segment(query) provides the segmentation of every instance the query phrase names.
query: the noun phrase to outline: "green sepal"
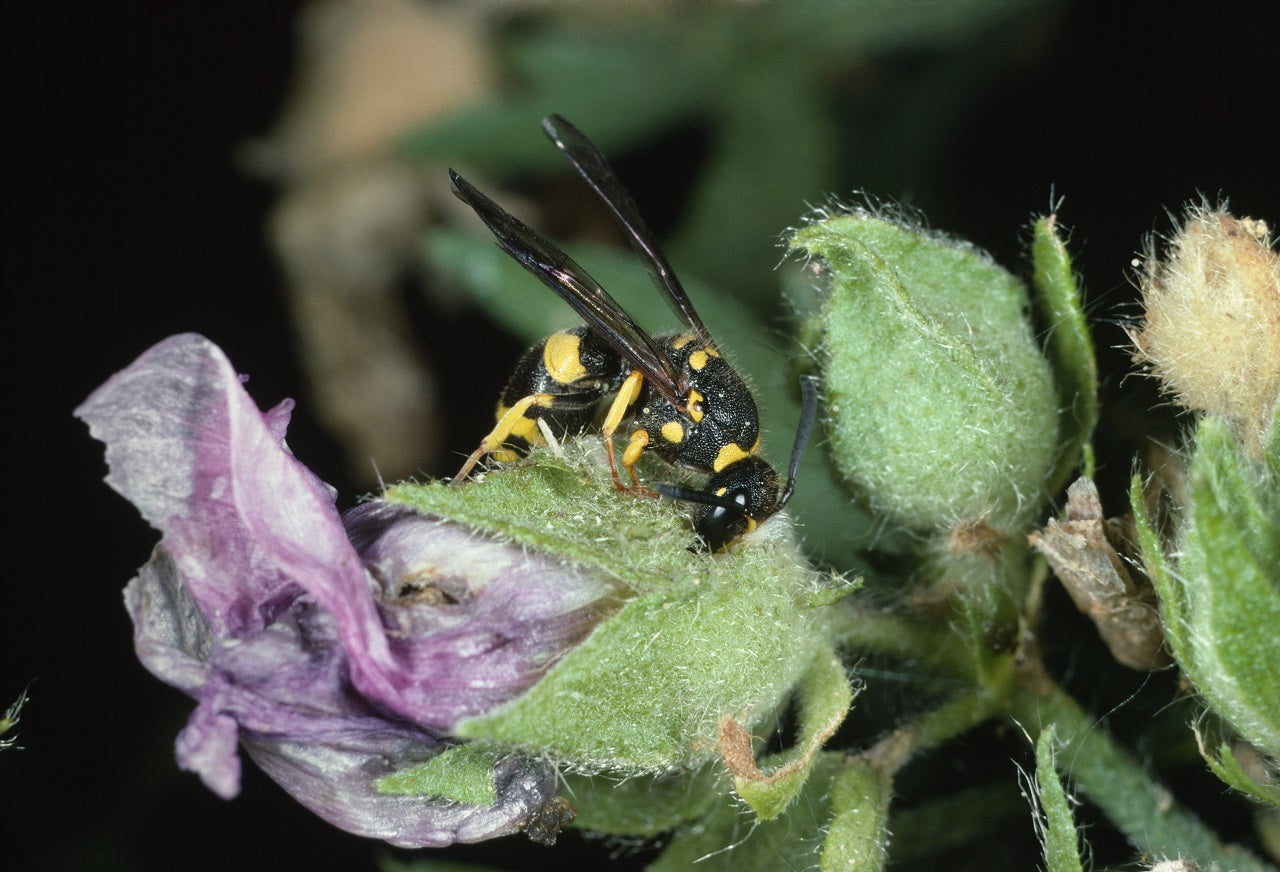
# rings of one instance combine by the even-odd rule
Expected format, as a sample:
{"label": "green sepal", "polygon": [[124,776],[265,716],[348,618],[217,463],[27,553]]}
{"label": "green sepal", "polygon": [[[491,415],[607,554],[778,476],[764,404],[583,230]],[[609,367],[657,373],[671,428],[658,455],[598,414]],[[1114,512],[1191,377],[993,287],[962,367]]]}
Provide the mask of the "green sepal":
{"label": "green sepal", "polygon": [[741,804],[723,796],[701,820],[676,832],[660,857],[648,867],[648,872],[672,872],[690,870],[731,870],[735,872],[773,872],[790,864],[812,865],[806,858],[816,858],[822,849],[826,825],[830,818],[832,780],[842,765],[843,755],[823,752],[816,760],[809,781],[790,811],[770,821],[743,821]]}
{"label": "green sepal", "polygon": [[821,259],[829,275],[822,356],[826,364],[825,396],[832,457],[846,482],[882,514],[919,531],[950,529],[957,523],[981,519],[1004,531],[1019,530],[1041,507],[1058,446],[1058,400],[1048,363],[1041,355],[1026,315],[1027,291],[1018,279],[972,247],[866,211],[828,216],[795,232],[790,246]]}
{"label": "green sepal", "polygon": [[1050,723],[1040,734],[1036,742],[1036,779],[1040,809],[1044,812],[1045,824],[1042,830],[1046,869],[1050,872],[1082,872],[1079,849],[1079,837],[1075,827],[1068,799],[1055,768],[1055,729]]}
{"label": "green sepal", "polygon": [[734,773],[734,787],[739,796],[750,806],[759,820],[770,820],[782,813],[795,798],[805,783],[818,753],[843,722],[852,703],[854,692],[842,663],[830,648],[820,652],[801,678],[797,690],[797,706],[799,713],[799,732],[797,743],[788,751],[769,757],[752,773]]}
{"label": "green sepal", "polygon": [[1275,783],[1265,784],[1258,781],[1248,773],[1233,750],[1229,743],[1224,742],[1213,752],[1201,745],[1201,753],[1208,766],[1220,780],[1247,795],[1280,809],[1280,785]]}
{"label": "green sepal", "polygon": [[485,807],[493,805],[497,800],[494,766],[505,753],[493,747],[476,744],[465,744],[452,746],[424,763],[396,772],[377,781],[375,789],[384,794],[424,796],[438,796],[453,801]]}
{"label": "green sepal", "polygon": [[598,438],[589,436],[566,443],[561,457],[543,448],[518,464],[485,473],[460,488],[439,483],[395,486],[385,498],[548,553],[610,581],[616,593],[612,611],[581,644],[566,654],[525,695],[489,713],[460,722],[452,732],[460,738],[492,741],[532,754],[550,757],[579,772],[658,773],[692,769],[717,759],[720,720],[730,717],[750,730],[779,715],[798,680],[828,642],[827,610],[808,606],[827,588],[848,585],[844,579],[813,573],[798,550],[785,517],[777,516],[720,555],[689,550],[694,541],[682,504],[619,493],[613,490]]}
{"label": "green sepal", "polygon": [[1084,457],[1084,475],[1093,475],[1090,439],[1098,419],[1097,367],[1093,343],[1084,313],[1082,296],[1065,243],[1060,234],[1055,214],[1036,219],[1031,246],[1034,296],[1042,323],[1047,331],[1046,353],[1053,367],[1059,401],[1061,445],[1057,464],[1049,479],[1050,493],[1063,488]]}
{"label": "green sepal", "polygon": [[1280,478],[1265,464],[1253,464],[1245,458],[1228,425],[1212,416],[1199,421],[1176,541],[1180,557],[1176,565],[1166,557],[1144,508],[1140,483],[1135,478],[1131,495],[1145,565],[1160,598],[1165,635],[1175,659],[1206,704],[1244,738],[1268,756],[1280,757],[1280,638],[1275,629],[1280,623]]}
{"label": "green sepal", "polygon": [[639,775],[621,779],[598,775],[562,774],[566,796],[570,797],[578,813],[573,826],[618,837],[652,838],[702,817],[711,805],[728,793],[727,776],[719,764],[713,763],[693,772],[653,776]]}

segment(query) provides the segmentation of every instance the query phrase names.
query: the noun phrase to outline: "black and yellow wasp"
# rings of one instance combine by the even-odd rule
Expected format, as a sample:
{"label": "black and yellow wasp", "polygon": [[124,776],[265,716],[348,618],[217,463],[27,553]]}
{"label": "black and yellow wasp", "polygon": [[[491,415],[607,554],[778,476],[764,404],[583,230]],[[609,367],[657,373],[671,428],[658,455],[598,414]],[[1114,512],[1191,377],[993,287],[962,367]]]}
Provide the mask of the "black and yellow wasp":
{"label": "black and yellow wasp", "polygon": [[[597,148],[579,129],[553,114],[542,122],[546,134],[614,215],[686,328],[682,333],[654,337],[643,331],[598,282],[562,251],[450,170],[453,191],[490,228],[501,248],[572,306],[587,324],[558,332],[524,353],[500,398],[495,426],[465,462],[453,482],[462,482],[484,455],[507,461],[544,441],[542,424],[558,435],[576,433],[593,421],[600,398],[614,394],[600,427],[615,487],[646,495],[634,467],[644,451],[651,450],[671,464],[710,474],[704,491],[661,483],[655,489],[662,495],[700,504],[694,527],[709,549],[718,551],[782,508],[794,490],[796,471],[816,406],[812,380],[804,380],[805,405],[786,484],[759,454],[760,432],[756,402],[745,381],[721,356],[632,199]],[[612,437],[625,420],[632,429],[621,462],[631,481],[628,488],[619,475]]]}

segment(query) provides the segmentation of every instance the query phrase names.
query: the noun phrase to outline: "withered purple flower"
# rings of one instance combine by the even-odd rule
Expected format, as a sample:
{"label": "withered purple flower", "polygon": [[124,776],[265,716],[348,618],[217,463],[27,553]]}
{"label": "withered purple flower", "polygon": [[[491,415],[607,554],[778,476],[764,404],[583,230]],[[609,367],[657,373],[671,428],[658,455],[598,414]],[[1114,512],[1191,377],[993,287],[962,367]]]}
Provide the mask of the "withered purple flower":
{"label": "withered purple flower", "polygon": [[482,806],[436,798],[380,794],[377,779],[432,757],[451,744],[450,727],[524,693],[561,654],[585,637],[607,610],[613,591],[608,583],[514,546],[482,540],[461,527],[385,503],[364,504],[339,517],[332,491],[290,453],[283,440],[293,402],[260,412],[221,350],[205,338],[187,333],[161,342],[101,387],[75,412],[107,446],[108,483],[131,501],[163,536],[151,559],[125,590],[139,657],[151,672],[197,699],[197,707],[177,741],[177,759],[222,797],[233,797],[239,790],[238,742],[269,775],[318,815],[344,829],[404,846],[433,846],[505,835],[523,827],[556,793],[556,776],[548,764],[514,756],[494,764],[495,804]]}

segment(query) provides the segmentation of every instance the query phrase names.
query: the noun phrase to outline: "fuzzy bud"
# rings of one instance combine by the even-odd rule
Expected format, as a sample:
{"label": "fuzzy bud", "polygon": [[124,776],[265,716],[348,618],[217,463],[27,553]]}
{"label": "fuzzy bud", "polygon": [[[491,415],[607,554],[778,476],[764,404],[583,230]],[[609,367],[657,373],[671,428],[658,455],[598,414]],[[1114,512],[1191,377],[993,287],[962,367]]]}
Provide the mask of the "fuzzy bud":
{"label": "fuzzy bud", "polygon": [[856,209],[848,213],[826,215],[792,235],[791,246],[818,258],[829,277],[827,299],[821,314],[826,402],[832,454],[842,476],[876,511],[914,530],[953,531],[980,526],[1002,532],[1020,527],[1041,504],[1059,441],[1058,403],[1051,371],[1030,328],[1026,286],[979,250],[893,217]]}

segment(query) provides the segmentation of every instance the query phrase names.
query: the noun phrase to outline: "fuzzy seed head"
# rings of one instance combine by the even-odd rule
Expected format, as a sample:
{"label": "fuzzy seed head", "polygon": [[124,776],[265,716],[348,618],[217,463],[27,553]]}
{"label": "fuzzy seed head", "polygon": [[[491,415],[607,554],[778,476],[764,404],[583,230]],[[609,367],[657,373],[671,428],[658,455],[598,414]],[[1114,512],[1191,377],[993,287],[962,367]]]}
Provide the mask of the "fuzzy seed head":
{"label": "fuzzy seed head", "polygon": [[1234,217],[1223,209],[1201,205],[1188,208],[1184,223],[1169,240],[1161,258],[1151,244],[1141,267],[1140,286],[1146,318],[1140,332],[1131,332],[1136,359],[1147,366],[1182,406],[1220,416],[1230,421],[1237,438],[1252,457],[1260,458],[1280,397],[1280,260],[1272,248],[1267,226],[1260,220]]}

